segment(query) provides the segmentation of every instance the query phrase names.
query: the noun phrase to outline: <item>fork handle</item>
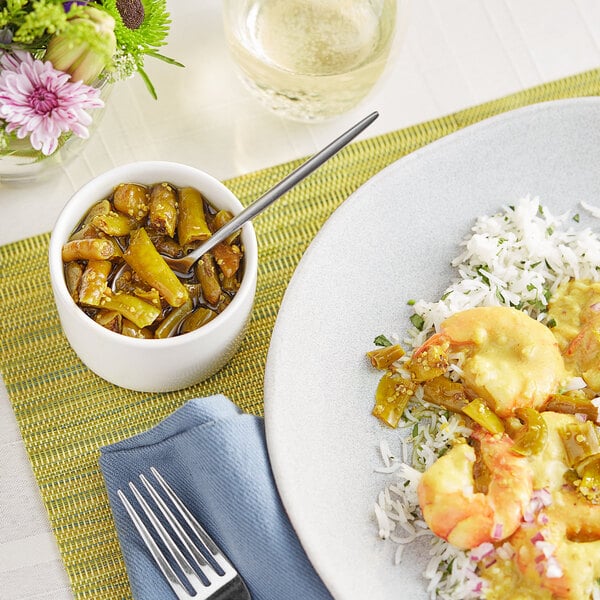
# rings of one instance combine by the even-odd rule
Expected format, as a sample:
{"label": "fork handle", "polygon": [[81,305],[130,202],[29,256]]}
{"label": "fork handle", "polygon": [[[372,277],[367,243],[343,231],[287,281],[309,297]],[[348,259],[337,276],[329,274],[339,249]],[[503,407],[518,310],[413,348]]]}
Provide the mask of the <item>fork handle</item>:
{"label": "fork handle", "polygon": [[251,600],[251,596],[244,582],[238,574],[235,577],[212,595],[210,596],[210,600]]}

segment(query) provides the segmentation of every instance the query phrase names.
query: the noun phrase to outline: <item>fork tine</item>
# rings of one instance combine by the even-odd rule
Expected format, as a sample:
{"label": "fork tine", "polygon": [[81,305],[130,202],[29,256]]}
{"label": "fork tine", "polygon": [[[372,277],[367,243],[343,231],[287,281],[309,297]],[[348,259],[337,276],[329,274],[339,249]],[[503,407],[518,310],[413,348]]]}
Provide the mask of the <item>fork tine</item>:
{"label": "fork tine", "polygon": [[[147,478],[142,474],[140,479],[156,503],[158,507],[181,541],[184,547],[188,550],[200,567],[207,568],[202,570],[202,574],[206,579],[210,585],[214,584],[222,573],[218,573],[213,566],[206,559],[195,543],[189,536],[175,517],[170,509]],[[166,533],[159,521],[158,526]],[[179,552],[174,542],[170,540],[174,547]],[[182,558],[185,559],[182,554]]]}
{"label": "fork tine", "polygon": [[191,597],[187,590],[167,560],[143,522],[138,515],[123,492],[119,489],[117,493],[127,512],[158,566],[170,585],[179,600],[186,600]]}
{"label": "fork tine", "polygon": [[[235,572],[231,564],[221,551],[215,542],[195,518],[154,466],[150,470],[160,484],[167,495],[176,507],[185,521],[194,533],[202,542],[224,574]],[[188,536],[176,521],[171,523],[178,533],[180,530],[190,543],[192,543]],[[165,505],[161,498],[161,505]]]}
{"label": "fork tine", "polygon": [[[197,592],[206,588],[206,583],[204,583],[165,528],[133,483],[131,481],[129,485],[137,499],[155,528],[158,534],[167,547],[178,566],[186,575],[191,586]],[[203,567],[206,566],[207,570],[202,570],[202,575],[208,580],[208,584],[214,584],[214,578],[208,575],[208,573],[214,573],[212,568],[203,558],[199,566]],[[152,488],[153,496],[157,497],[156,491]],[[145,485],[151,487],[147,481]]]}

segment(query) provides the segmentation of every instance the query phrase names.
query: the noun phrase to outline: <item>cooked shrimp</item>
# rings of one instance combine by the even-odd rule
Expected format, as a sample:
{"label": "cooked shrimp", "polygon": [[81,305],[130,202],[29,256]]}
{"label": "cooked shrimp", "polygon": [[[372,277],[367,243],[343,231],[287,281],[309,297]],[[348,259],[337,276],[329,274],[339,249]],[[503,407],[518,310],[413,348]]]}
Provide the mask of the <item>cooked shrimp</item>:
{"label": "cooked shrimp", "polygon": [[[441,324],[440,332],[430,338],[413,354],[413,361],[422,361],[437,348],[445,349],[447,353],[464,352],[464,359],[460,366],[462,370],[461,378],[467,389],[484,400],[501,418],[511,416],[516,408],[525,407],[539,408],[551,394],[556,392],[560,384],[566,377],[564,363],[556,340],[548,328],[524,313],[513,308],[499,307],[475,307],[452,315]],[[435,352],[437,364],[431,369],[434,375],[444,368],[438,352]]]}
{"label": "cooked shrimp", "polygon": [[510,536],[518,527],[532,494],[532,472],[528,460],[511,452],[512,441],[507,434],[492,435],[478,428],[471,437],[479,442],[482,463],[490,474],[486,493],[475,490],[474,468],[477,457],[474,448],[465,443],[458,444],[434,463],[422,476],[418,489],[419,503],[425,520],[432,531],[452,544],[462,549],[471,549],[485,542],[497,542]]}

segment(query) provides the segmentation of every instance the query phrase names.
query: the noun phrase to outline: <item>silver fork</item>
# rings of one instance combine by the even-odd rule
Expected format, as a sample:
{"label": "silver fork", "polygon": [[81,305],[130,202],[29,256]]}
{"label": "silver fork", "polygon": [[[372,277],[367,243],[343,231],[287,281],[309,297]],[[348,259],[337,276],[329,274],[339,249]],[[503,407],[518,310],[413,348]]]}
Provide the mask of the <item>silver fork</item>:
{"label": "silver fork", "polygon": [[[179,600],[250,600],[250,595],[241,577],[213,540],[198,522],[156,469],[152,466],[151,471],[154,477],[178,513],[178,518],[149,480],[142,473],[139,478],[161,513],[176,534],[176,539],[167,531],[160,518],[148,503],[132,481],[129,486],[141,509],[152,525],[155,535],[161,539],[168,552],[168,559],[157,543],[154,536],[134,508],[121,489],[117,491],[119,497],[152,556]],[[185,576],[185,583],[180,578],[169,561],[173,561]],[[193,533],[194,541],[179,520],[184,521]]]}

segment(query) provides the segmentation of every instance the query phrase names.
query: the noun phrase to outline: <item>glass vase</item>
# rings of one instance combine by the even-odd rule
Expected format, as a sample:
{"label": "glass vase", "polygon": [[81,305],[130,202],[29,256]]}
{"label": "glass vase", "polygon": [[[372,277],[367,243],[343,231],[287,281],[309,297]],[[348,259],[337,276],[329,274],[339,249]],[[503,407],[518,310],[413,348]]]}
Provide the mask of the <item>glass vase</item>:
{"label": "glass vase", "polygon": [[95,131],[105,111],[113,85],[105,80],[95,86],[100,89],[100,96],[104,103],[104,107],[94,109],[89,112],[92,121],[88,127],[89,135],[86,139],[72,134],[66,135],[59,141],[59,147],[51,154],[47,156],[32,148],[28,138],[18,139],[13,135],[8,138],[8,147],[0,148],[0,183],[26,183],[33,182],[48,178],[65,166],[79,153]]}

